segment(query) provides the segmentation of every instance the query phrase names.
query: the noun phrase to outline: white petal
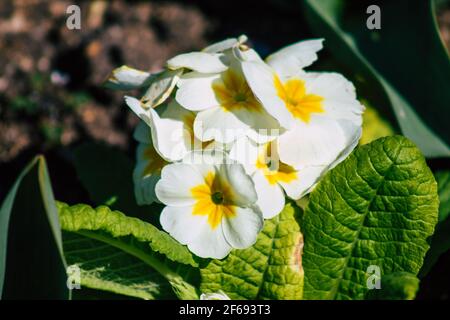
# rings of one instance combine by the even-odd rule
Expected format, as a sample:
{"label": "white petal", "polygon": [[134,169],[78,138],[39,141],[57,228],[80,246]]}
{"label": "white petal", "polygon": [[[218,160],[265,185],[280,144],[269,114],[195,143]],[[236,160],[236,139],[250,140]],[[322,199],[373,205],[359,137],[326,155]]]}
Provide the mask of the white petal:
{"label": "white petal", "polygon": [[212,86],[214,82],[220,80],[220,74],[202,74],[195,72],[191,72],[184,75],[178,84],[178,89],[176,93],[176,99],[179,104],[189,110],[198,111],[221,105],[217,99]]}
{"label": "white petal", "polygon": [[208,223],[199,227],[201,228],[197,227],[198,233],[197,235],[188,245],[189,250],[198,256],[204,258],[224,259],[228,255],[232,248],[225,238],[221,226],[220,226],[212,230]]}
{"label": "white petal", "polygon": [[149,125],[150,123],[150,117],[149,110],[145,108],[144,107],[142,103],[137,99],[133,97],[129,96],[125,96],[124,98],[126,103],[135,114],[147,124]]}
{"label": "white petal", "polygon": [[275,69],[278,74],[283,78],[292,76],[298,73],[302,69],[312,64],[318,58],[316,53],[324,47],[322,46],[323,39],[315,39],[313,40],[308,40],[299,42],[285,47],[266,58],[266,62]]}
{"label": "white petal", "polygon": [[236,140],[233,144],[229,152],[229,157],[234,160],[243,165],[245,170],[247,174],[251,174],[257,170],[256,165],[259,153],[259,149],[257,144],[254,141],[250,140],[246,137],[241,138]]}
{"label": "white petal", "polygon": [[141,99],[142,103],[148,108],[154,108],[164,102],[170,95],[178,82],[183,70],[167,70],[163,72],[152,82],[144,95]]}
{"label": "white petal", "polygon": [[362,115],[364,108],[360,102],[356,98],[356,93],[353,84],[340,74],[322,72],[324,73],[307,73],[302,76],[305,81],[306,92],[318,95],[324,98],[323,103],[324,113],[320,114],[321,116],[330,117],[337,119],[345,119],[353,121],[355,124],[360,126],[362,122]]}
{"label": "white petal", "polygon": [[281,188],[277,183],[273,184],[269,183],[266,177],[258,169],[252,176],[257,194],[258,198],[257,203],[258,207],[260,208],[265,219],[269,219],[275,216],[281,212],[284,207],[285,203],[285,197],[283,192]]}
{"label": "white petal", "polygon": [[216,53],[225,51],[232,48],[234,46],[238,44],[238,39],[236,38],[230,38],[219,42],[212,44],[208,46],[202,50],[203,52],[212,53]]}
{"label": "white petal", "polygon": [[136,127],[133,134],[133,138],[137,141],[141,143],[150,144],[151,142],[151,132],[150,128],[144,121],[140,121]]}
{"label": "white petal", "polygon": [[192,52],[178,55],[173,58],[168,60],[167,63],[168,68],[173,69],[186,68],[195,71],[203,73],[216,73],[225,71],[228,67],[224,62],[223,55],[219,54],[213,54],[205,52]]}
{"label": "white petal", "polygon": [[347,120],[333,120],[322,117],[312,118],[309,124],[298,121],[296,127],[284,133],[279,139],[279,153],[281,161],[296,168],[300,168],[306,166],[311,166],[330,165],[347,146],[351,144],[358,133],[358,127]]}
{"label": "white petal", "polygon": [[253,245],[256,241],[257,236],[263,227],[264,221],[260,211],[248,208],[235,207],[236,215],[232,217],[227,217],[223,218],[222,223],[223,232],[226,240],[233,248],[244,249]]}
{"label": "white petal", "polygon": [[197,138],[202,141],[216,140],[221,143],[230,143],[238,138],[246,135],[249,126],[243,122],[232,112],[226,111],[220,107],[215,107],[198,113],[194,122],[194,133]]}
{"label": "white petal", "polygon": [[278,97],[274,83],[274,80],[276,75],[266,64],[255,62],[242,62],[242,69],[248,84],[255,95],[269,114],[273,116],[280,124],[284,128],[289,129],[295,120],[294,119],[286,107],[284,102]]}
{"label": "white petal", "polygon": [[231,194],[231,199],[226,199],[236,205],[243,207],[249,207],[255,204],[257,200],[257,196],[254,184],[250,176],[245,173],[244,167],[241,164],[234,163],[230,164],[224,164],[219,167],[218,173],[221,180],[229,189]]}
{"label": "white petal", "polygon": [[279,183],[283,188],[288,196],[292,199],[297,200],[299,199],[311,191],[312,187],[318,182],[325,170],[326,166],[312,166],[308,167],[304,167],[297,172],[298,178],[292,181],[288,182],[284,182],[280,181]]}
{"label": "white petal", "polygon": [[162,228],[166,231],[179,242],[184,245],[189,243],[198,236],[198,234],[206,226],[208,217],[205,215],[192,215],[193,207],[189,206],[181,207],[167,206],[161,211],[160,221]]}
{"label": "white petal", "polygon": [[105,85],[107,88],[115,90],[128,90],[137,89],[142,87],[148,84],[153,80],[155,76],[150,74],[150,73],[135,69],[125,65],[118,68],[114,69],[112,73],[106,82]]}
{"label": "white petal", "polygon": [[153,142],[156,149],[161,156],[168,161],[177,161],[182,159],[191,149],[191,143],[193,134],[190,122],[193,122],[194,114],[187,110],[180,107],[175,101],[171,101],[168,106],[163,106],[161,113],[161,117],[154,109],[149,109],[151,115],[150,120],[150,124],[152,131]]}
{"label": "white petal", "polygon": [[158,200],[155,193],[155,184],[159,181],[160,177],[160,173],[150,174],[146,173],[145,170],[148,164],[148,160],[143,155],[146,149],[153,147],[149,144],[140,143],[137,148],[136,155],[137,160],[135,168],[133,172],[134,190],[137,203],[140,205],[150,204]]}
{"label": "white petal", "polygon": [[155,189],[158,199],[164,204],[172,206],[192,206],[195,202],[191,190],[194,187],[205,183],[204,181],[204,177],[198,170],[195,165],[183,163],[174,163],[165,166],[162,170],[161,175],[161,179],[157,184]]}

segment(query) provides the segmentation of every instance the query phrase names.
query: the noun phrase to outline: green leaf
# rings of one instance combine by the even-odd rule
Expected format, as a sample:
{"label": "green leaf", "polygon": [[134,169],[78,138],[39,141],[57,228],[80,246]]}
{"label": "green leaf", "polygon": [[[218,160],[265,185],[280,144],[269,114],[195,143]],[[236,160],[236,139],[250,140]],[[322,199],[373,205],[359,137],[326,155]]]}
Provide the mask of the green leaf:
{"label": "green leaf", "polygon": [[[62,203],[58,203],[61,226],[65,232],[64,244],[68,261],[82,268],[82,284],[91,288],[105,290],[126,295],[148,299],[159,297],[168,297],[172,295],[166,291],[169,283],[178,297],[184,299],[193,299],[198,298],[195,288],[188,281],[195,281],[196,268],[198,264],[188,249],[177,242],[167,234],[150,224],[135,218],[128,217],[117,211],[111,211],[108,207],[102,206],[94,209],[87,205],[80,204],[71,206]],[[143,263],[147,265],[146,269]]]}
{"label": "green leaf", "polygon": [[366,292],[367,268],[372,265],[380,267],[381,275],[402,271],[417,275],[422,265],[425,254],[429,248],[427,240],[433,233],[437,221],[438,205],[437,184],[420,151],[407,138],[400,136],[392,136],[379,139],[369,144],[359,147],[344,161],[328,173],[319,183],[311,194],[302,224],[305,240],[303,263],[305,274],[304,298],[309,299],[363,299]]}
{"label": "green leaf", "polygon": [[[364,78],[374,92],[378,92],[377,96],[381,97],[382,103],[374,105],[385,110],[393,110],[403,134],[413,140],[427,157],[450,157],[450,138],[447,133],[447,120],[450,116],[449,111],[450,91],[446,89],[450,80],[450,61],[446,50],[439,36],[433,8],[433,1],[410,1],[406,0],[386,1],[380,4],[382,26],[380,30],[369,30],[366,26],[366,20],[370,15],[365,13],[369,3],[362,1],[328,0],[305,0],[306,17],[312,27],[319,36],[326,38],[326,46],[335,57],[348,66],[360,77]],[[383,108],[384,104],[391,108]],[[407,82],[406,79],[415,79]]]}
{"label": "green leaf", "polygon": [[152,223],[158,225],[159,213],[161,211],[157,204],[149,206],[138,206],[134,194],[134,187],[132,179],[134,164],[124,153],[117,149],[102,144],[88,143],[77,147],[74,151],[74,163],[78,176],[86,190],[88,191],[92,201],[97,205],[107,205],[114,209],[124,212],[131,216],[139,218]]}
{"label": "green leaf", "polygon": [[201,291],[205,293],[223,291],[232,299],[301,299],[303,282],[303,270],[301,264],[301,253],[303,245],[303,239],[298,221],[300,209],[290,202],[279,215],[270,220],[265,220],[265,225],[256,242],[252,247],[244,250],[233,250],[225,260],[212,260],[206,268],[201,269]]}
{"label": "green leaf", "polygon": [[21,173],[0,208],[0,295],[2,299],[70,299],[70,294],[66,284],[66,265],[62,250],[62,242],[57,211],[44,157],[40,156],[33,159]]}
{"label": "green leaf", "polygon": [[412,300],[414,299],[419,288],[419,279],[415,275],[405,272],[395,272],[397,273],[387,274],[381,278],[381,288],[369,290],[366,295],[366,298],[370,300]]}
{"label": "green leaf", "polygon": [[447,220],[450,214],[450,170],[444,170],[443,171],[439,171],[435,173],[435,177],[438,184],[438,190],[440,202],[439,209],[439,222],[443,222],[443,221]]}
{"label": "green leaf", "polygon": [[423,277],[427,274],[438,260],[441,255],[450,249],[450,220],[449,216],[450,212],[450,171],[439,171],[434,174],[438,184],[438,190],[440,202],[439,209],[439,223],[437,224],[435,232],[432,238],[430,250],[428,251],[421,271],[419,276]]}

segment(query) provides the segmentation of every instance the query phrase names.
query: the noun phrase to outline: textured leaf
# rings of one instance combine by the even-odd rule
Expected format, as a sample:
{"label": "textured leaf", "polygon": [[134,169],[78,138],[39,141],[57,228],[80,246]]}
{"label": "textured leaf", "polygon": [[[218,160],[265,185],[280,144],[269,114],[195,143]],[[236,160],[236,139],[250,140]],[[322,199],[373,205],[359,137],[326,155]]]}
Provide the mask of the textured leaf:
{"label": "textured leaf", "polygon": [[[436,20],[433,14],[433,1],[411,1],[407,0],[385,1],[380,5],[382,26],[380,30],[367,30],[366,19],[370,16],[364,13],[369,5],[366,1],[335,0],[305,0],[306,18],[317,34],[326,39],[325,47],[337,58],[370,84],[373,91],[379,91],[378,96],[382,96],[383,104],[391,107],[382,109],[393,111],[404,135],[413,140],[427,157],[450,157],[449,138],[447,124],[449,113],[450,90],[447,90],[447,85],[450,81],[450,60],[438,32]],[[415,79],[415,81],[405,81],[405,79]]]}
{"label": "textured leaf", "polygon": [[301,253],[303,245],[303,239],[298,221],[299,209],[291,203],[286,205],[283,211],[277,216],[270,220],[265,220],[265,225],[256,242],[252,247],[244,250],[233,250],[225,260],[212,260],[207,267],[201,270],[201,291],[206,293],[223,291],[232,299],[300,299],[302,295],[303,275],[303,269],[301,265]]}
{"label": "textured leaf", "polygon": [[409,140],[401,136],[393,136],[379,139],[369,144],[359,147],[344,161],[326,175],[311,194],[302,225],[305,239],[303,266],[305,270],[305,280],[304,295],[305,299],[363,299],[366,291],[367,268],[371,265],[379,266],[382,275],[403,271],[417,275],[422,265],[425,254],[429,247],[427,240],[434,230],[438,213],[438,199],[436,182],[421,153]]}
{"label": "textured leaf", "polygon": [[[67,247],[74,237],[65,238],[66,253],[71,264],[76,264],[83,268],[83,274],[90,276],[83,281],[86,286],[97,289],[108,290],[118,293],[139,297],[148,298],[168,294],[161,289],[170,284],[178,297],[190,299],[198,298],[194,287],[185,280],[195,281],[195,269],[198,265],[193,256],[186,247],[181,245],[168,235],[150,224],[135,218],[128,217],[117,211],[111,211],[108,207],[102,206],[95,209],[83,204],[71,206],[62,203],[58,203],[61,225],[63,230],[94,241],[84,241],[79,244],[91,246],[91,254],[85,255],[79,255],[81,248],[73,247]],[[112,256],[103,261],[98,261],[98,257],[105,257],[105,252],[110,252]],[[148,270],[146,275],[142,265],[137,260],[146,264],[153,270]],[[134,276],[143,280],[141,289],[134,278]],[[129,261],[129,270],[125,272],[119,269],[125,267]],[[135,275],[131,271],[136,266]],[[114,248],[106,248],[110,245]],[[158,288],[150,288],[154,285]],[[104,272],[99,272],[104,268]]]}
{"label": "textured leaf", "polygon": [[397,273],[387,274],[381,278],[381,288],[369,290],[366,295],[366,298],[370,300],[412,300],[414,299],[419,288],[419,279],[415,275],[405,272],[395,272]]}
{"label": "textured leaf", "polygon": [[66,285],[66,265],[62,250],[62,243],[57,211],[44,157],[39,156],[33,159],[21,173],[0,208],[0,298],[5,299],[65,299],[70,298],[70,293]]}

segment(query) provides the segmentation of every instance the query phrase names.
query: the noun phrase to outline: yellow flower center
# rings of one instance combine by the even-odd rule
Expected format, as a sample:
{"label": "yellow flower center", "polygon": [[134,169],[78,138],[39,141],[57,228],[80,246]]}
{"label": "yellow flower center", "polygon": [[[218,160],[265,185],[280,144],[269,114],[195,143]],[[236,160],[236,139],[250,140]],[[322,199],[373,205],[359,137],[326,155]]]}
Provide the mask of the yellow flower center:
{"label": "yellow flower center", "polygon": [[232,196],[230,186],[217,178],[215,172],[209,172],[205,178],[204,183],[196,186],[191,189],[191,193],[196,201],[192,213],[194,215],[207,215],[208,219],[208,223],[213,230],[221,223],[223,217],[231,218],[235,216],[236,214],[235,206],[231,205],[228,201]]}
{"label": "yellow flower center", "polygon": [[221,78],[212,85],[214,92],[222,108],[226,111],[235,111],[241,109],[246,109],[252,111],[258,112],[262,110],[262,108],[252,92],[243,76],[230,69],[222,73]]}
{"label": "yellow flower center", "polygon": [[292,167],[280,161],[278,155],[275,145],[271,143],[267,143],[265,147],[264,146],[257,159],[256,166],[258,169],[262,170],[265,177],[271,185],[281,182],[289,183],[297,178],[297,171]]}
{"label": "yellow flower center", "polygon": [[153,146],[154,145],[150,145],[144,150],[142,158],[147,161],[147,165],[145,167],[143,171],[142,176],[153,175],[151,174],[159,173],[162,169],[168,162],[163,159],[157,152]]}
{"label": "yellow flower center", "polygon": [[294,117],[306,123],[310,122],[311,113],[320,113],[324,112],[322,104],[324,98],[318,95],[312,94],[307,94],[304,81],[295,78],[291,78],[283,84],[276,74],[274,77],[274,84],[278,95],[284,102],[287,108]]}

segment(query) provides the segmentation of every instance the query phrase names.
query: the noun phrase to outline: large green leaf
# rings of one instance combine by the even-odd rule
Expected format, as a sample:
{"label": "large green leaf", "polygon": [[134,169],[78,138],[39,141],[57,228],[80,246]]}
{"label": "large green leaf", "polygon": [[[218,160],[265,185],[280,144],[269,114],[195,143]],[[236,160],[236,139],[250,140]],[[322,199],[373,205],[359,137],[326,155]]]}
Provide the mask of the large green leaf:
{"label": "large green leaf", "polygon": [[272,219],[265,221],[265,225],[258,237],[256,244],[246,250],[233,250],[225,260],[212,260],[207,267],[201,270],[201,292],[214,292],[223,291],[233,299],[300,299],[302,295],[303,277],[303,269],[301,263],[301,253],[303,245],[303,239],[298,221],[300,209],[290,202],[279,215]]}
{"label": "large green leaf", "polygon": [[366,26],[366,20],[369,16],[365,11],[372,2],[341,0],[305,0],[306,16],[310,24],[319,36],[326,38],[326,46],[332,54],[370,84],[371,91],[382,97],[382,102],[374,105],[385,110],[382,105],[389,105],[394,112],[403,134],[413,140],[427,157],[449,157],[450,152],[447,120],[449,116],[450,90],[446,89],[450,81],[450,61],[445,48],[439,36],[433,10],[432,0],[416,1],[403,0],[385,1],[379,5],[381,10],[381,30],[369,30]]}
{"label": "large green leaf", "polygon": [[45,161],[43,157],[39,156],[32,160],[19,176],[0,208],[0,294],[2,299],[66,299],[71,297],[66,284],[66,266],[62,251],[62,241],[57,212]]}
{"label": "large green leaf", "polygon": [[303,262],[305,273],[304,295],[306,299],[362,299],[367,289],[367,268],[372,265],[379,267],[382,275],[403,271],[417,275],[422,265],[425,254],[429,247],[427,240],[433,233],[438,214],[438,205],[437,184],[420,151],[407,138],[400,136],[392,136],[379,139],[358,148],[344,161],[326,175],[311,194],[309,203],[305,211],[302,227],[305,239]]}
{"label": "large green leaf", "polygon": [[81,284],[91,288],[105,290],[126,295],[148,299],[172,297],[172,293],[168,289],[170,284],[178,298],[191,299],[197,298],[196,290],[188,281],[196,281],[196,273],[198,264],[188,249],[177,242],[166,233],[147,223],[136,218],[128,217],[117,211],[111,211],[107,206],[101,206],[95,209],[87,205],[82,204],[71,206],[62,203],[58,203],[61,226],[64,231],[64,243],[65,253],[70,264],[74,264],[81,268]]}
{"label": "large green leaf", "polygon": [[145,220],[157,225],[158,223],[160,209],[157,204],[150,206],[138,206],[134,194],[134,187],[132,179],[134,165],[132,160],[119,150],[102,144],[92,143],[87,143],[77,147],[74,151],[74,164],[79,178],[84,186],[87,190],[93,202],[97,205],[108,204],[109,207],[124,212],[128,215]]}

